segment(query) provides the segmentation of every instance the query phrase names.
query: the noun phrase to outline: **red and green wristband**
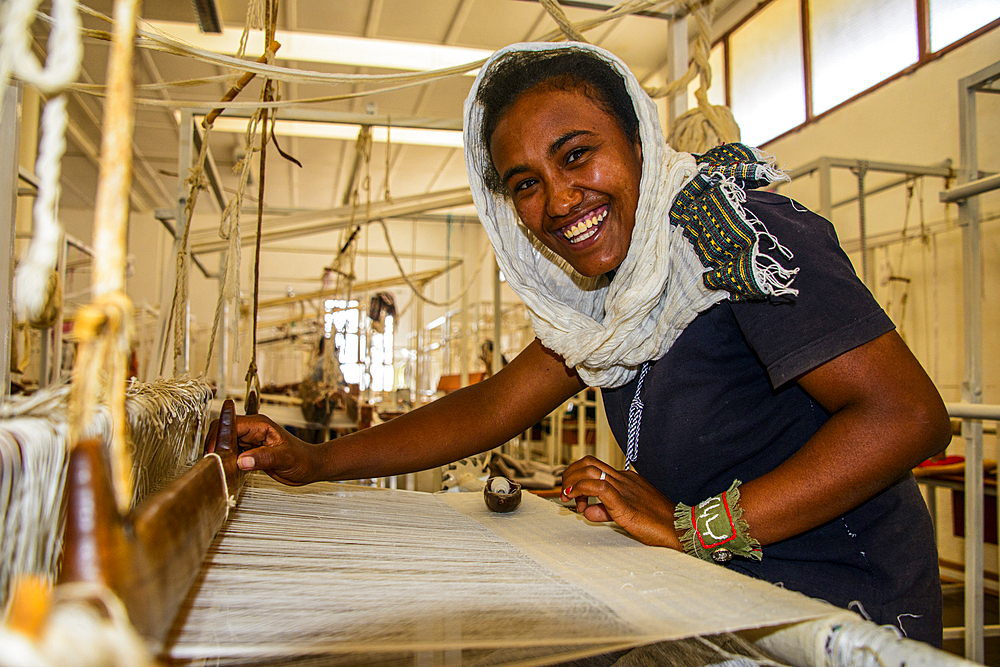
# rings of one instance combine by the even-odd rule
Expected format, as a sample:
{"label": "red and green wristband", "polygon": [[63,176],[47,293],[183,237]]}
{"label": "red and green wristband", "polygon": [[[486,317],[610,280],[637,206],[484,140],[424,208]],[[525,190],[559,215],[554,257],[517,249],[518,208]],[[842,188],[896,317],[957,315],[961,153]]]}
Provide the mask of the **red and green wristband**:
{"label": "red and green wristband", "polygon": [[743,511],[739,504],[740,497],[739,480],[735,480],[727,492],[709,498],[693,507],[678,503],[675,508],[675,528],[687,553],[703,560],[723,564],[729,562],[735,555],[761,561],[762,551],[759,542],[749,535],[749,526],[742,517]]}

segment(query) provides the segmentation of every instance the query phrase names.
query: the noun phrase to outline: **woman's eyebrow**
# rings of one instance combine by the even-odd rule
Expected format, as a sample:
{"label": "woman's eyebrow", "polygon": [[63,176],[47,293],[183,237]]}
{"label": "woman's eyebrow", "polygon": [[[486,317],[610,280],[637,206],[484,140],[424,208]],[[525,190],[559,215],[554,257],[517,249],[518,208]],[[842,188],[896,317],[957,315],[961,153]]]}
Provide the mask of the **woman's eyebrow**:
{"label": "woman's eyebrow", "polygon": [[518,165],[506,170],[502,177],[502,181],[505,185],[509,180],[509,179],[518,174],[526,172],[530,169],[525,165]]}
{"label": "woman's eyebrow", "polygon": [[551,156],[555,155],[565,144],[574,138],[583,135],[591,135],[595,133],[585,130],[573,130],[564,134],[555,140],[548,148],[548,154]]}

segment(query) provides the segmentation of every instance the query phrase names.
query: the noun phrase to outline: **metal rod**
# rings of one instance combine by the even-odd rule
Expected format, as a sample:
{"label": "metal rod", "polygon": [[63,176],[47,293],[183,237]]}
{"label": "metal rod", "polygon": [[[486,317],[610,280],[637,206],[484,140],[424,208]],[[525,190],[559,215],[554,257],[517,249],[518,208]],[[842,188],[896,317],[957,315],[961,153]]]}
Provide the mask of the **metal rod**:
{"label": "metal rod", "polygon": [[960,201],[987,192],[1000,189],[1000,173],[986,177],[971,181],[950,190],[942,191],[939,196],[941,202],[947,203]]}
{"label": "metal rod", "polygon": [[[304,215],[285,218],[275,221],[268,220],[267,228],[261,235],[262,243],[311,235],[344,228],[351,224],[353,207],[348,205]],[[392,203],[381,201],[372,203],[370,208],[371,220],[383,219],[391,217],[404,217],[409,214],[473,204],[471,191],[466,187],[408,197],[396,197]],[[228,248],[228,241],[219,240],[214,230],[206,230],[205,232],[192,234],[192,254],[223,251]],[[254,244],[254,238],[249,229],[242,236],[242,245]]]}
{"label": "metal rod", "polygon": [[[893,179],[875,187],[866,189],[866,194],[869,196],[880,193],[906,183],[916,176],[912,174],[907,174],[901,178]],[[831,207],[835,209],[851,203],[857,200],[857,195],[852,195],[833,203]],[[951,160],[949,159],[942,162],[942,165],[946,165],[950,166]]]}
{"label": "metal rod", "polygon": [[947,403],[946,406],[950,418],[955,418],[981,420],[996,420],[1000,421],[1000,405],[993,404],[971,403],[960,402],[962,403]]}
{"label": "metal rod", "polygon": [[15,224],[17,201],[17,167],[18,163],[21,119],[21,83],[4,86],[2,98],[2,123],[0,127],[0,197],[0,234],[9,243],[0,245],[0,250],[5,244],[7,248],[0,251],[0,291],[8,307],[0,317],[0,383],[0,399],[10,394],[10,354],[13,323],[12,292],[13,284]]}
{"label": "metal rod", "polygon": [[[931,165],[921,165],[902,163],[871,161],[866,161],[869,171],[915,175],[950,177],[955,175],[950,167]],[[812,173],[820,169],[821,161],[826,161],[830,167],[850,169],[857,169],[862,160],[854,158],[831,157],[827,156],[819,158],[787,172],[792,181]]]}
{"label": "metal rod", "polygon": [[[978,664],[984,661],[984,639],[983,632],[985,611],[984,586],[983,457],[982,421],[965,419],[962,426],[965,443],[966,468],[965,473],[965,521],[966,525],[965,548],[965,656]],[[962,247],[965,379],[962,385],[962,399],[964,403],[977,404],[982,402],[982,262],[980,239],[978,198],[972,197],[958,202],[959,222],[962,228]],[[979,82],[965,78],[959,82],[960,183],[968,183],[978,178],[976,98],[974,86]]]}

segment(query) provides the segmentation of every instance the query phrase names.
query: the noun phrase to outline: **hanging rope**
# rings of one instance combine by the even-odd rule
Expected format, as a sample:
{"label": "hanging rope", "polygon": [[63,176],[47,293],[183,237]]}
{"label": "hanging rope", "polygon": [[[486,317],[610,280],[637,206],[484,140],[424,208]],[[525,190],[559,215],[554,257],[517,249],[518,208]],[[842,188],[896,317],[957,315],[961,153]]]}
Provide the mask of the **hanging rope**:
{"label": "hanging rope", "polygon": [[476,268],[462,291],[447,301],[435,301],[423,295],[422,288],[412,281],[403,268],[401,261],[392,244],[385,221],[381,218],[376,221],[381,225],[387,246],[401,276],[417,298],[430,305],[442,307],[452,305],[460,300],[475,283],[492,246],[487,242],[477,262]]}
{"label": "hanging rope", "polygon": [[[241,263],[242,246],[240,228],[241,211],[244,197],[251,173],[251,161],[255,150],[256,135],[261,119],[261,113],[258,109],[248,122],[244,143],[245,154],[233,168],[240,175],[237,191],[228,203],[220,221],[219,237],[228,241],[222,289],[218,298],[209,345],[209,352],[205,370],[206,376],[210,367],[211,357],[225,305],[232,304],[233,308],[232,316],[234,325],[239,324],[240,282],[239,270]],[[233,360],[238,363],[241,359],[240,336],[234,336]]]}
{"label": "hanging rope", "polygon": [[568,41],[587,42],[586,38],[575,28],[566,15],[562,8],[556,0],[540,0],[541,4],[557,24]]}
{"label": "hanging rope", "polygon": [[59,183],[62,157],[66,149],[65,134],[68,121],[65,91],[78,78],[83,51],[80,35],[80,21],[74,0],[55,0],[52,4],[52,25],[47,45],[49,49],[44,68],[38,61],[31,49],[31,29],[40,0],[9,0],[0,9],[0,87],[5,88],[12,74],[50,96],[41,114],[41,135],[35,169],[39,184],[33,210],[33,236],[27,252],[16,268],[13,285],[14,313],[18,320],[29,323],[38,328],[47,328],[55,322],[61,305],[60,288],[55,270],[59,254],[62,230],[58,220]]}
{"label": "hanging rope", "polygon": [[[139,38],[137,46],[191,58],[214,65],[242,72],[254,72],[282,82],[338,84],[388,84],[380,88],[337,95],[260,103],[229,102],[225,108],[238,109],[274,108],[357,98],[395,91],[437,80],[458,76],[477,69],[483,65],[485,59],[474,62],[436,70],[381,75],[359,74],[342,74],[296,69],[256,63],[194,47],[151,28],[138,31]],[[682,0],[657,1],[653,0],[627,0],[594,18],[570,24],[581,34],[603,24],[639,12],[682,7]],[[170,100],[143,98],[138,103],[150,106],[176,109],[204,107],[204,100]],[[80,33],[92,39],[106,40],[110,37],[106,31],[84,30]],[[540,36],[539,41],[559,39],[565,35],[558,29]],[[81,10],[99,19],[112,22],[110,18],[92,9],[81,6]],[[89,94],[99,94],[92,85],[73,88]],[[191,85],[185,81],[181,85]]]}
{"label": "hanging rope", "polygon": [[[257,414],[259,410],[260,392],[260,381],[256,364],[257,346],[257,326],[259,299],[260,254],[263,216],[266,158],[266,150],[269,136],[268,119],[268,109],[261,110],[261,126],[257,221],[255,244],[255,255],[253,279],[253,309],[251,357],[246,374],[246,391],[244,403],[245,413],[249,415]],[[273,44],[277,18],[277,0],[265,0],[265,44]],[[261,94],[261,100],[266,103],[271,101],[272,91],[270,78],[264,78]],[[274,53],[268,49],[266,54],[268,62],[273,61]]]}
{"label": "hanging rope", "polygon": [[93,286],[94,303],[78,311],[73,334],[79,345],[72,375],[69,411],[70,442],[75,443],[86,428],[97,405],[102,402],[108,406],[112,420],[110,448],[114,491],[120,512],[127,512],[132,495],[131,457],[126,445],[124,404],[126,387],[127,356],[134,333],[132,304],[124,292],[126,235],[132,159],[131,141],[134,123],[131,83],[134,30],[137,0],[115,0],[116,28],[108,70],[110,95],[104,113],[98,188],[95,204]]}
{"label": "hanging rope", "polygon": [[[176,272],[173,296],[170,313],[174,326],[173,342],[174,376],[186,371],[182,366],[187,324],[187,310],[189,278],[189,237],[192,219],[199,192],[208,188],[208,181],[204,169],[209,143],[210,126],[204,133],[199,154],[193,166],[189,167],[189,173],[184,182],[188,187],[188,193],[183,211],[182,232],[176,259]],[[161,374],[163,364],[161,360]]]}
{"label": "hanging rope", "polygon": [[709,103],[708,93],[712,80],[710,61],[711,51],[711,26],[714,10],[711,0],[686,0],[685,6],[698,27],[692,47],[690,64],[683,77],[650,94],[654,97],[663,97],[684,94],[690,82],[699,76],[699,86],[695,93],[697,107],[682,114],[674,120],[667,138],[668,144],[677,150],[701,154],[721,144],[740,141],[740,130],[729,108]]}

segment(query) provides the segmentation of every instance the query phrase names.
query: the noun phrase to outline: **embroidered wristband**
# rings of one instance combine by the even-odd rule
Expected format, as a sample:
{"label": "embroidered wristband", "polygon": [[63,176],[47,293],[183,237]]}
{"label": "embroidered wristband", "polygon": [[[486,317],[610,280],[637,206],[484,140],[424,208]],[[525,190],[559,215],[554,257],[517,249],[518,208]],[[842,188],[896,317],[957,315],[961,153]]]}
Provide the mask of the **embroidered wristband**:
{"label": "embroidered wristband", "polygon": [[739,480],[735,480],[727,492],[708,499],[693,507],[678,503],[675,508],[675,528],[687,553],[704,560],[719,563],[728,563],[734,555],[761,561],[762,553],[759,542],[750,536],[747,522],[742,518],[743,510],[739,506]]}

